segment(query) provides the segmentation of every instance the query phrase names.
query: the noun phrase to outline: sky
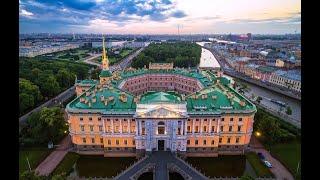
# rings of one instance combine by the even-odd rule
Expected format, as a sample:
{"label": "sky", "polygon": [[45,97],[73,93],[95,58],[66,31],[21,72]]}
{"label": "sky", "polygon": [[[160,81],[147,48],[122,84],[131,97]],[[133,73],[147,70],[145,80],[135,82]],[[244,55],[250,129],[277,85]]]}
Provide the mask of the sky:
{"label": "sky", "polygon": [[178,29],[181,34],[227,34],[231,33],[238,34],[246,33],[261,34],[274,34],[297,33],[301,33],[301,1],[297,0],[19,0],[19,29],[20,33],[85,33],[130,34],[178,34]]}

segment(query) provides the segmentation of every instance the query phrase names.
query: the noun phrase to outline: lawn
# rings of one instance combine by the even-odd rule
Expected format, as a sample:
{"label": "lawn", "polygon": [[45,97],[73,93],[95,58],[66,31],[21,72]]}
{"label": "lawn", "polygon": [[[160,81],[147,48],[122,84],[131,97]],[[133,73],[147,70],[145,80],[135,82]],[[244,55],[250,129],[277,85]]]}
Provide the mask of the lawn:
{"label": "lawn", "polygon": [[95,156],[81,155],[76,164],[76,170],[78,174],[79,177],[109,177],[115,176],[128,167],[133,164],[136,159],[137,158],[131,157],[111,157]]}
{"label": "lawn", "polygon": [[31,169],[34,170],[50,153],[52,151],[46,148],[29,148],[27,149],[23,149],[19,151],[19,174],[29,169],[27,161],[27,156],[29,161]]}
{"label": "lawn", "polygon": [[235,156],[228,156],[208,157],[189,157],[185,160],[197,169],[200,169],[206,176],[215,177],[239,177],[243,175],[245,171],[246,163],[246,157],[244,156],[239,155]]}
{"label": "lawn", "polygon": [[55,169],[52,173],[54,175],[58,174],[65,173],[68,175],[71,171],[73,166],[76,162],[80,156],[81,155],[79,155],[75,153],[68,153],[60,163]]}
{"label": "lawn", "polygon": [[[297,171],[298,163],[300,162],[301,158],[301,142],[297,141],[291,141],[293,142],[274,144],[276,145],[272,145],[270,150],[273,156],[279,160],[295,175],[296,171]],[[299,172],[298,177],[300,177],[300,169]]]}
{"label": "lawn", "polygon": [[250,152],[246,154],[246,157],[247,159],[250,163],[256,173],[258,177],[270,177],[270,176],[272,177],[273,175],[269,169],[262,163],[257,154],[253,152]]}

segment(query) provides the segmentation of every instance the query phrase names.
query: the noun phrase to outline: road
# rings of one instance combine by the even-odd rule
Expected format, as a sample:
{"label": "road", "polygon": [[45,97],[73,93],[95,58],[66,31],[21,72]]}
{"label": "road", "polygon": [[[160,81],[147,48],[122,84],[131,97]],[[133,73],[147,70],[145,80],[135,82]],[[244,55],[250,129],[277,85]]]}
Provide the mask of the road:
{"label": "road", "polygon": [[101,64],[94,62],[92,60],[98,57],[101,57],[103,55],[101,54],[93,54],[93,55],[88,58],[87,58],[84,60],[82,61],[88,64],[94,65],[97,66],[101,66]]}
{"label": "road", "polygon": [[61,93],[57,96],[56,97],[49,100],[36,108],[24,115],[19,118],[19,123],[25,123],[28,117],[33,113],[40,111],[42,108],[47,107],[51,107],[57,105],[59,105],[67,100],[74,95],[75,95],[75,86],[72,86],[72,87],[68,89]]}

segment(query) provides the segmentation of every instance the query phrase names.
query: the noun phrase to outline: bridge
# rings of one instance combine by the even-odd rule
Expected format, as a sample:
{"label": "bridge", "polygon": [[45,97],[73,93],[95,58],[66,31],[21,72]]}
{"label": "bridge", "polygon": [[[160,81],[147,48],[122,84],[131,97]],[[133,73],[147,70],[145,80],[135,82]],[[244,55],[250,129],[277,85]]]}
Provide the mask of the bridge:
{"label": "bridge", "polygon": [[157,151],[151,153],[126,170],[122,173],[118,175],[115,179],[120,180],[125,180],[136,179],[145,172],[154,171],[154,180],[169,180],[169,171],[177,172],[182,175],[185,179],[190,179],[205,180],[209,179],[192,167],[187,164],[186,162],[167,151]]}

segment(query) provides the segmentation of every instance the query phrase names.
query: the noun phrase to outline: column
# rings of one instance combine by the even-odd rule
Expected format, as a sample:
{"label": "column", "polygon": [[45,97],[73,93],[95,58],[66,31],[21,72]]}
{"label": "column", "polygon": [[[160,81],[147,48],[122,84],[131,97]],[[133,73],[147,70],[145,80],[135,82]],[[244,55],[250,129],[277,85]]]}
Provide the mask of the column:
{"label": "column", "polygon": [[184,121],[185,124],[184,135],[187,135],[187,120]]}
{"label": "column", "polygon": [[218,123],[217,124],[217,133],[221,132],[220,131],[220,118],[217,118]]}
{"label": "column", "polygon": [[122,135],[122,119],[119,119],[120,127],[119,126],[119,131]]}
{"label": "column", "polygon": [[128,119],[128,130],[127,128],[129,135],[131,132],[130,121],[132,120]]}
{"label": "column", "polygon": [[139,135],[142,135],[142,124],[140,119],[139,122]]}
{"label": "column", "polygon": [[180,135],[183,135],[184,133],[184,121],[181,121]]}
{"label": "column", "polygon": [[196,120],[192,119],[192,134],[194,135],[195,121]]}
{"label": "column", "polygon": [[200,119],[200,134],[202,134],[203,130],[203,126],[202,128],[203,123],[203,119]]}
{"label": "column", "polygon": [[115,120],[111,119],[111,126],[112,134],[114,134],[114,121]]}
{"label": "column", "polygon": [[136,125],[135,129],[136,131],[135,132],[137,137],[139,135],[138,130],[139,132],[139,127],[138,120],[134,121],[136,122]]}
{"label": "column", "polygon": [[209,128],[208,128],[210,135],[212,131],[212,119],[210,119],[209,122]]}
{"label": "column", "polygon": [[103,125],[103,133],[106,133],[105,126],[105,119],[102,119]]}

